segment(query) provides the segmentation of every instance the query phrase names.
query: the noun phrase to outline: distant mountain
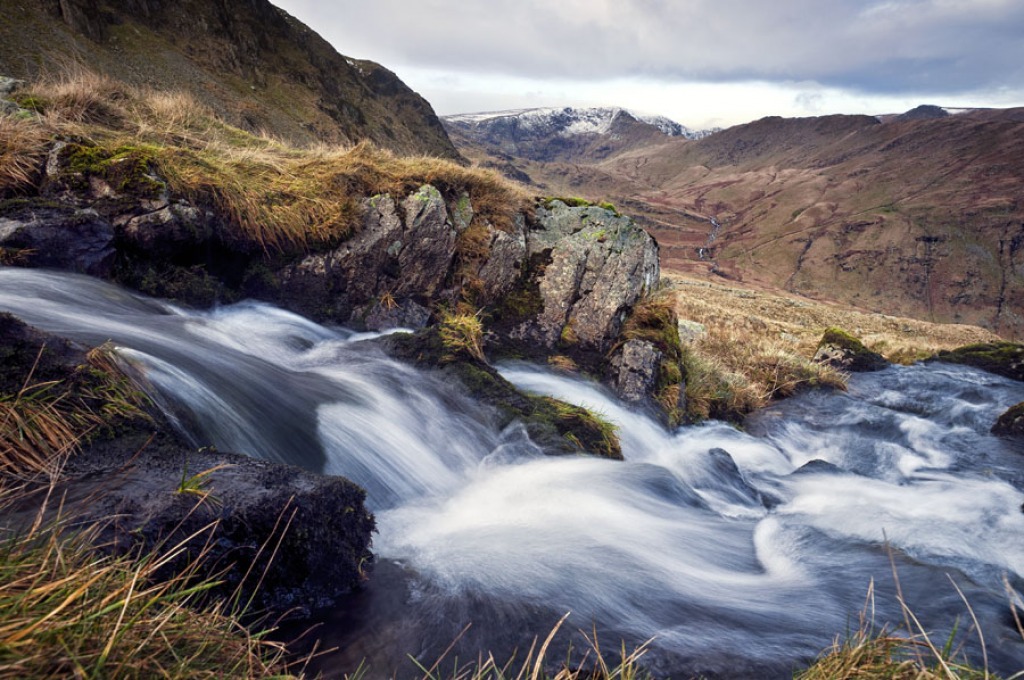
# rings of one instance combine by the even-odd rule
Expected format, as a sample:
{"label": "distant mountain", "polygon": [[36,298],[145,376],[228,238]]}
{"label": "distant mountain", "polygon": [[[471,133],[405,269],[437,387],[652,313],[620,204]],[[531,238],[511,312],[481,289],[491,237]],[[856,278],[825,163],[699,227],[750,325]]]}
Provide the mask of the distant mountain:
{"label": "distant mountain", "polygon": [[461,140],[463,146],[476,146],[487,153],[501,154],[543,162],[560,161],[600,160],[624,149],[663,142],[670,138],[696,139],[708,135],[709,131],[693,131],[678,123],[662,116],[647,116],[621,108],[565,108],[542,108],[445,116],[441,118],[449,133]]}
{"label": "distant mountain", "polygon": [[31,0],[0,3],[0,74],[26,79],[81,66],[130,83],[189,91],[232,123],[252,131],[264,130],[293,142],[355,142],[366,139],[397,152],[459,158],[457,153],[429,104],[386,68],[369,61],[346,58],[312,30],[266,0]]}
{"label": "distant mountain", "polygon": [[[713,273],[747,283],[850,304],[874,311],[935,321],[978,324],[1016,338],[1024,338],[1024,142],[1024,109],[944,109],[927,105],[906,114],[882,117],[843,115],[791,119],[771,117],[727,129],[697,141],[662,135],[657,143],[648,136],[632,147],[626,139],[603,154],[544,162],[509,152],[489,159],[525,175],[548,194],[613,200],[624,212],[636,216],[660,241],[663,270],[694,274]],[[459,146],[468,154],[478,154],[480,146]]]}

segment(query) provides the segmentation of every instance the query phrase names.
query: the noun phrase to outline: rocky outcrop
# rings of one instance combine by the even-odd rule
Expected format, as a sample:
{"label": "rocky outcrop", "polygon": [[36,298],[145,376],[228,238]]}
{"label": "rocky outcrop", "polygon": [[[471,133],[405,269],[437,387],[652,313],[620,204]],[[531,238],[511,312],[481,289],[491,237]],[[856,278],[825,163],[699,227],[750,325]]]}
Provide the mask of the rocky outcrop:
{"label": "rocky outcrop", "polygon": [[651,341],[635,339],[625,342],[620,351],[615,354],[611,362],[613,381],[617,394],[624,400],[630,403],[644,403],[654,392],[658,378],[658,372],[664,355]]}
{"label": "rocky outcrop", "polygon": [[[166,560],[163,570],[169,577],[181,572],[188,563],[202,557],[198,573],[222,582],[217,594],[251,600],[256,610],[294,614],[327,605],[359,585],[370,557],[370,536],[375,521],[364,506],[365,491],[345,479],[309,473],[294,467],[211,450],[195,451],[181,443],[158,415],[123,409],[124,376],[112,376],[89,360],[84,347],[30,328],[8,314],[0,314],[0,398],[18,393],[30,378],[33,385],[47,385],[63,408],[73,413],[110,413],[100,423],[92,423],[64,467],[58,485],[49,493],[45,482],[36,493],[25,493],[17,508],[6,510],[0,524],[14,530],[34,522],[47,494],[53,520],[56,513],[76,526],[97,525],[96,544],[105,550],[131,554],[154,551]],[[117,409],[103,400],[117,398]],[[5,465],[0,475],[14,473]]]}
{"label": "rocky outcrop", "polygon": [[829,328],[825,332],[818,346],[813,361],[826,364],[843,371],[860,372],[867,372],[881,370],[889,366],[889,362],[879,354],[867,349],[859,339],[840,329],[834,328]]}

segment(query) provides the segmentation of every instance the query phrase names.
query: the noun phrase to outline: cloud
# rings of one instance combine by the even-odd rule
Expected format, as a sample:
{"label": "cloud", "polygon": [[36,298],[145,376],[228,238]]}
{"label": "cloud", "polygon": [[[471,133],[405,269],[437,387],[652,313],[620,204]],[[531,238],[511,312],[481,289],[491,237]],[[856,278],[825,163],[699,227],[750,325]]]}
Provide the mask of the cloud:
{"label": "cloud", "polygon": [[959,93],[984,89],[1024,89],[1024,4],[1018,0],[684,0],[426,0],[412,4],[404,0],[341,0],[326,4],[315,0],[274,0],[305,21],[347,55],[373,59],[397,69],[403,66],[546,80],[600,80],[641,77],[665,82],[812,81],[827,87],[853,88],[865,92]]}

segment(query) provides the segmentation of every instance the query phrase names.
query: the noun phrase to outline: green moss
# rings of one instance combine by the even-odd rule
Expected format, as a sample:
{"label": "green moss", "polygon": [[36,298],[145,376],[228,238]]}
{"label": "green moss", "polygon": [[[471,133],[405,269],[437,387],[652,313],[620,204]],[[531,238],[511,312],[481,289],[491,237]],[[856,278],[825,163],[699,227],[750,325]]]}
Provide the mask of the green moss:
{"label": "green moss", "polygon": [[491,312],[492,322],[499,327],[508,327],[517,325],[544,312],[544,302],[540,292],[539,281],[552,261],[552,251],[549,249],[530,256],[522,268],[520,276],[513,288]]}
{"label": "green moss", "polygon": [[44,113],[50,104],[46,99],[35,95],[27,94],[22,94],[14,96],[13,101],[21,108],[40,114]]}
{"label": "green moss", "polygon": [[974,344],[947,351],[942,351],[933,357],[934,360],[971,366],[1016,380],[1024,380],[1024,345],[1010,342],[998,342]]}
{"label": "green moss", "polygon": [[579,342],[579,338],[574,326],[574,321],[571,317],[563,327],[560,334],[559,345],[562,349],[567,349],[576,346]]}
{"label": "green moss", "polygon": [[529,418],[549,423],[555,427],[562,439],[579,452],[592,454],[617,460],[623,460],[620,443],[614,425],[586,409],[548,397],[533,397],[534,411]]}
{"label": "green moss", "polygon": [[832,326],[826,330],[817,347],[819,359],[842,370],[859,372],[879,370],[888,366],[889,362],[879,354],[867,348],[858,338],[843,330]]}
{"label": "green moss", "polygon": [[91,177],[96,177],[106,182],[115,191],[139,198],[158,198],[166,189],[166,185],[154,177],[153,170],[158,149],[151,146],[122,146],[112,149],[102,147],[77,144],[70,144],[62,152],[62,158],[68,171],[86,180]]}
{"label": "green moss", "polygon": [[612,213],[617,217],[621,217],[621,214],[617,208],[613,203],[607,201],[603,201],[597,204],[600,208],[604,209]]}
{"label": "green moss", "polygon": [[585,199],[578,197],[550,197],[543,200],[546,208],[551,209],[556,201],[559,201],[572,208],[579,207],[591,207],[593,203]]}

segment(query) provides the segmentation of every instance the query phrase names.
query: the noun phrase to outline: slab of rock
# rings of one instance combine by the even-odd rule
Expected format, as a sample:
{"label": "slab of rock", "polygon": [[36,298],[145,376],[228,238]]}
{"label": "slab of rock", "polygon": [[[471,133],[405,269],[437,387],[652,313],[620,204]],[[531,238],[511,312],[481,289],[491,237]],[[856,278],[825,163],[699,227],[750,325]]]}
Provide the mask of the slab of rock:
{"label": "slab of rock", "polygon": [[992,433],[1001,436],[1013,436],[1017,437],[1024,436],[1024,401],[1010,408],[998,418],[996,422],[991,429]]}
{"label": "slab of rock", "polygon": [[620,398],[628,403],[637,404],[646,402],[654,391],[658,378],[658,374],[663,355],[661,351],[650,341],[633,339],[626,342],[615,354],[611,360],[615,389]]}
{"label": "slab of rock", "polygon": [[867,372],[881,370],[890,366],[889,362],[879,354],[867,349],[860,340],[842,330],[834,328],[828,328],[825,332],[814,356],[815,361],[829,365],[840,370],[855,372]]}

